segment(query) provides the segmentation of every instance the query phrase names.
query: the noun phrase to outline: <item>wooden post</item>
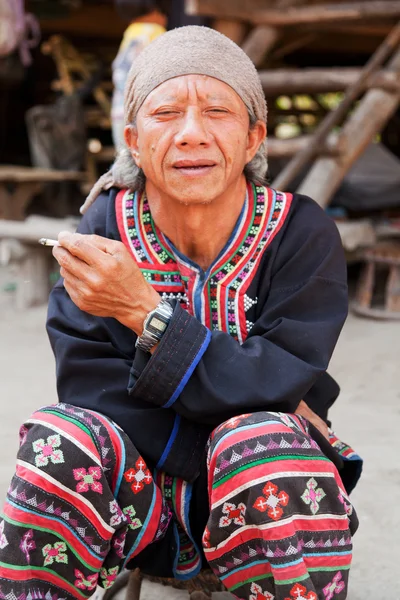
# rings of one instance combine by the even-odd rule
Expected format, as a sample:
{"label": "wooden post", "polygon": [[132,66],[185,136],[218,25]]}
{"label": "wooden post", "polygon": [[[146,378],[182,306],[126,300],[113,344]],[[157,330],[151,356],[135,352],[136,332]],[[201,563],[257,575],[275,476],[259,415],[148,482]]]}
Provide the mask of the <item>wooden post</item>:
{"label": "wooden post", "polygon": [[258,26],[253,29],[243,43],[241,47],[257,67],[261,64],[266,54],[273,48],[280,36],[280,32],[275,28],[267,26]]}
{"label": "wooden post", "polygon": [[213,28],[228,37],[237,44],[241,46],[245,33],[246,27],[244,23],[240,20],[226,18],[218,19],[220,18],[214,20],[213,24]]}
{"label": "wooden post", "polygon": [[400,17],[400,0],[370,0],[347,2],[343,2],[297,7],[289,7],[284,10],[263,8],[259,1],[249,0],[245,3],[241,0],[191,0],[187,0],[186,7],[186,13],[191,14],[202,15],[216,18],[227,17],[253,23],[257,25],[269,25],[273,27],[296,26],[303,24],[339,23],[361,21],[367,19],[384,19]]}
{"label": "wooden post", "polygon": [[[328,114],[315,131],[312,143],[305,149],[296,156],[293,159],[278,176],[272,186],[284,190],[289,184],[310,161],[317,155],[318,149],[325,141],[332,128],[340,124],[360,94],[364,89],[367,80],[387,59],[394,50],[400,44],[400,21],[392,30],[387,37],[367,63],[363,69],[357,83],[350,87],[347,91],[344,98],[340,104],[335,110]],[[397,97],[380,89],[380,93],[391,98]],[[379,119],[380,114],[375,115],[371,114],[370,119],[370,123],[374,118]],[[397,69],[391,67],[387,70],[397,71]],[[380,108],[376,113],[383,113]],[[386,122],[386,114],[383,122]]]}
{"label": "wooden post", "polygon": [[[377,133],[381,131],[400,103],[400,93],[395,94],[379,89],[368,91],[342,130],[342,135],[347,141],[347,150],[344,155],[338,158],[323,157],[316,160],[310,171],[302,183],[298,191],[300,193],[310,195],[323,207],[327,206],[344,177],[356,160],[373,140]],[[389,63],[389,69],[400,78],[400,49]]]}

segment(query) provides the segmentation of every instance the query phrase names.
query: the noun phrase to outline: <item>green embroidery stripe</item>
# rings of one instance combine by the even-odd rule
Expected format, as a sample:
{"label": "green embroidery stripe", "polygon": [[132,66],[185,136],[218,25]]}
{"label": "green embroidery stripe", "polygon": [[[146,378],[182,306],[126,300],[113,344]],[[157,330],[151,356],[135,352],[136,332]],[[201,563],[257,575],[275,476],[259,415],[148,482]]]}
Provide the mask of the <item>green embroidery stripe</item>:
{"label": "green embroidery stripe", "polygon": [[[272,572],[267,574],[261,575],[254,577],[254,576],[235,585],[229,588],[230,591],[234,591],[244,585],[258,581],[268,579],[273,577]],[[301,575],[302,576],[288,580],[280,581],[275,580],[274,583],[277,585],[288,585],[296,583],[303,581],[308,578],[308,574]]]}
{"label": "green embroidery stripe", "polygon": [[[231,254],[227,258],[226,262],[217,270],[211,272],[210,277],[215,276],[219,272],[224,269],[224,268],[232,259],[235,255],[239,253],[244,243],[244,240],[246,240],[251,229],[254,225],[254,220],[256,215],[257,201],[257,193],[254,184],[251,184],[253,191],[253,201],[254,199],[253,206],[252,217],[249,224],[246,234],[241,236],[241,242],[238,248]],[[260,229],[260,225],[258,225],[258,230]],[[266,193],[264,190],[264,195]]]}
{"label": "green embroidery stripe", "polygon": [[175,515],[179,515],[178,514],[176,503],[176,494],[177,496],[176,489],[176,478],[174,477],[172,486],[171,491],[172,496],[171,498]]}
{"label": "green embroidery stripe", "polygon": [[[153,233],[158,243],[161,247],[168,255],[171,258],[175,261],[175,257],[174,256],[165,246],[162,242],[157,234],[154,222],[151,213],[150,214],[150,221],[152,228]],[[152,246],[152,249],[155,253],[155,250]],[[159,253],[156,253],[158,257],[159,258],[160,258],[158,254]],[[146,235],[145,231],[143,235]],[[149,244],[151,245],[148,239]]]}
{"label": "green embroidery stripe", "polygon": [[56,576],[59,580],[63,582],[69,586],[73,587],[72,583],[64,578],[54,571],[46,567],[38,567],[29,565],[25,566],[21,566],[11,565],[4,563],[0,561],[0,567],[7,568],[13,570],[22,571],[26,571],[30,570],[35,571],[41,571],[52,574],[52,575]]}
{"label": "green embroidery stripe", "polygon": [[[36,530],[45,532],[55,536],[65,543],[72,553],[77,557],[79,561],[83,564],[89,569],[94,572],[98,571],[101,565],[101,563],[98,568],[92,566],[87,563],[61,535],[49,529],[36,525],[31,524],[27,524],[20,522],[15,521],[4,515],[3,517],[9,524],[23,528]],[[99,558],[100,562],[103,559]]]}
{"label": "green embroidery stripe", "polygon": [[[261,575],[256,577],[252,577],[237,584],[229,588],[231,592],[246,584],[254,582],[273,577],[273,573],[267,573],[269,574]],[[308,568],[308,572],[330,572],[342,570],[349,570],[351,566],[347,565],[346,566],[322,567]],[[308,578],[309,574],[305,574],[299,577],[286,580],[274,580],[275,585],[291,585],[303,581]]]}
{"label": "green embroidery stripe", "polygon": [[[145,267],[140,267],[140,262],[139,264],[140,270],[144,273],[154,274],[167,275],[180,275],[179,271],[165,271],[154,269],[148,267],[144,268]],[[171,282],[172,284],[175,282]]]}
{"label": "green embroidery stripe", "polygon": [[[93,434],[88,427],[83,424],[78,420],[66,415],[63,413],[60,414],[59,412],[47,409],[43,409],[39,411],[42,412],[52,414],[62,419],[70,422],[74,424],[87,434],[94,440],[95,440]],[[49,428],[51,428],[51,424],[49,424]]]}
{"label": "green embroidery stripe", "polygon": [[297,455],[291,454],[293,455],[285,455],[279,456],[260,459],[253,461],[247,463],[238,468],[226,475],[221,479],[213,484],[213,489],[217,488],[235,475],[249,468],[270,462],[275,462],[277,461],[291,459],[307,461],[322,460],[320,461],[331,462],[326,457],[322,456],[309,456]]}
{"label": "green embroidery stripe", "polygon": [[342,566],[320,567],[308,568],[309,573],[310,572],[327,572],[343,570],[348,570],[350,569],[350,565],[344,565]]}

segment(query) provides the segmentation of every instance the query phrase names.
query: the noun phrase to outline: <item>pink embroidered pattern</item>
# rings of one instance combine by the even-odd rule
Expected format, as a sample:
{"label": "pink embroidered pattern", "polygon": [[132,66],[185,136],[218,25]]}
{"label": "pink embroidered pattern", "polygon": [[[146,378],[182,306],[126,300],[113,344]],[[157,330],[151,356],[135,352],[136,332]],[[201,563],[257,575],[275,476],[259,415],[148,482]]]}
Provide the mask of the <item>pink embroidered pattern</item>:
{"label": "pink embroidered pattern", "polygon": [[103,489],[102,483],[99,481],[102,476],[102,472],[101,468],[96,466],[91,466],[87,471],[85,467],[73,469],[74,479],[79,482],[76,487],[76,491],[80,493],[88,492],[90,490],[98,493],[102,493]]}
{"label": "pink embroidered pattern", "polygon": [[326,495],[322,488],[318,488],[317,481],[312,477],[307,483],[306,489],[301,497],[305,504],[310,505],[310,509],[314,516],[318,512],[320,507],[319,504]]}
{"label": "pink embroidered pattern", "polygon": [[8,541],[5,534],[4,535],[4,530],[5,524],[4,520],[0,522],[0,549],[4,549],[8,544]]}
{"label": "pink embroidered pattern", "polygon": [[97,585],[99,574],[95,573],[85,578],[84,574],[79,570],[75,569],[74,573],[76,578],[74,585],[80,589],[84,590],[88,590],[90,591],[94,589]]}
{"label": "pink embroidered pattern", "polygon": [[123,509],[123,513],[128,520],[129,526],[128,524],[129,529],[130,529],[134,530],[139,528],[143,525],[141,521],[135,516],[136,512],[133,506],[134,505],[131,505],[124,508]]}
{"label": "pink embroidered pattern", "polygon": [[36,549],[36,544],[33,538],[33,531],[34,530],[30,529],[22,536],[21,541],[19,547],[25,556],[28,564],[30,564],[30,552]]}
{"label": "pink embroidered pattern", "polygon": [[345,589],[345,583],[342,579],[342,575],[339,571],[334,577],[331,583],[330,583],[322,589],[326,600],[332,600],[334,597],[334,595],[337,595]]}
{"label": "pink embroidered pattern", "polygon": [[57,542],[53,545],[49,544],[45,545],[42,549],[42,553],[45,558],[44,562],[44,566],[52,565],[54,562],[59,563],[68,564],[68,558],[66,552],[67,548],[65,542]]}
{"label": "pink embroidered pattern", "polygon": [[105,589],[109,589],[113,584],[117,576],[119,571],[119,567],[117,566],[108,570],[104,568],[101,569],[100,574],[100,578],[102,581],[102,585]]}
{"label": "pink embroidered pattern", "polygon": [[48,437],[46,442],[44,439],[39,439],[32,443],[33,449],[36,454],[35,463],[37,467],[44,467],[48,465],[49,461],[54,464],[60,464],[65,462],[63,452],[59,448],[61,445],[61,438],[59,434],[55,434]]}

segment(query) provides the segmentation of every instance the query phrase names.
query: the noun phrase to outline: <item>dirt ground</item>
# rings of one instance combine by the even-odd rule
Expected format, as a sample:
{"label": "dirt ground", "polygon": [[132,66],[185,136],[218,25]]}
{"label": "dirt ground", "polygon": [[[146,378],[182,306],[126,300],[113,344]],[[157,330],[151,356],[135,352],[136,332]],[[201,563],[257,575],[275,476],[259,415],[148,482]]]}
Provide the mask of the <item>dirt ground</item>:
{"label": "dirt ground", "polygon": [[[331,415],[336,430],[340,437],[350,443],[365,459],[364,475],[352,498],[360,517],[360,528],[354,540],[355,548],[349,600],[396,600],[400,599],[398,566],[400,562],[399,536],[400,526],[400,477],[399,450],[397,445],[400,428],[400,388],[399,383],[400,323],[375,322],[350,316],[346,324],[333,358],[330,370],[342,386],[342,393]],[[44,329],[46,308],[41,306],[19,314],[14,310],[12,298],[3,295],[0,305],[0,363],[1,367],[0,390],[0,433],[2,461],[0,467],[0,495],[2,500],[12,473],[19,425],[34,409],[57,400],[55,388],[54,362]]]}

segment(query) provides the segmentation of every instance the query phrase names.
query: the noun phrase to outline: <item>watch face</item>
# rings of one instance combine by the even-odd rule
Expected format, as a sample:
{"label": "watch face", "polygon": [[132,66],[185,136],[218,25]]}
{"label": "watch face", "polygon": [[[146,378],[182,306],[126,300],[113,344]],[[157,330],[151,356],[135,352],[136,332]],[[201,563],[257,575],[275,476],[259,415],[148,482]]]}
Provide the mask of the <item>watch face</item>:
{"label": "watch face", "polygon": [[157,316],[153,316],[150,320],[147,326],[147,327],[150,331],[153,329],[155,333],[163,333],[165,330],[167,325],[168,324],[163,321]]}

